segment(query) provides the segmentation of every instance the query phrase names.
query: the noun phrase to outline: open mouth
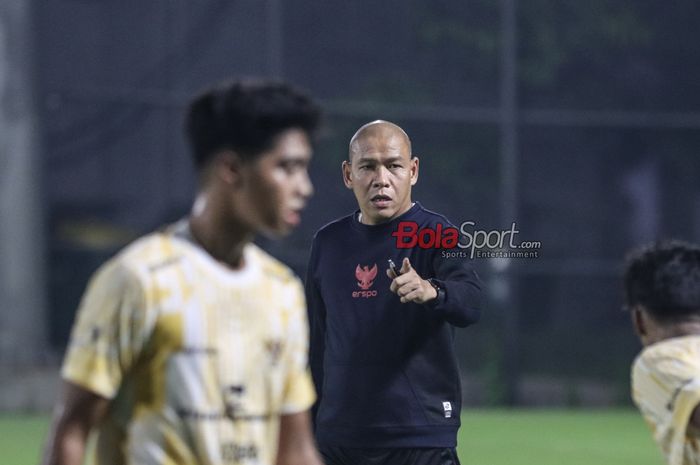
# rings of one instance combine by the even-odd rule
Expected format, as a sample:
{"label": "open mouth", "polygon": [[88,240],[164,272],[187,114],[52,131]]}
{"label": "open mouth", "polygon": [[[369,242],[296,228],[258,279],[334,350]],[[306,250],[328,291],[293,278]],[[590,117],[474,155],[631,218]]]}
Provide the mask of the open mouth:
{"label": "open mouth", "polygon": [[381,208],[388,206],[392,199],[388,195],[378,194],[370,198],[370,200],[374,206]]}
{"label": "open mouth", "polygon": [[294,209],[287,211],[284,217],[285,222],[292,226],[296,226],[300,223],[301,219],[301,213],[302,209]]}

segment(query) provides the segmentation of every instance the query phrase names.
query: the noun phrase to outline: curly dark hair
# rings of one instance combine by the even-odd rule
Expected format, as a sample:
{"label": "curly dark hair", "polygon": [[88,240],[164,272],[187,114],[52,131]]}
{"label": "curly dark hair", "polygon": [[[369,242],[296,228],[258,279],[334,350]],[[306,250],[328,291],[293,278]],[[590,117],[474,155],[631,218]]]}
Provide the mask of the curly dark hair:
{"label": "curly dark hair", "polygon": [[203,92],[192,100],[188,106],[185,122],[185,131],[190,144],[196,167],[200,169],[205,166],[216,152],[225,149],[235,150],[244,160],[251,160],[272,147],[277,136],[288,129],[297,128],[303,130],[312,138],[317,128],[320,117],[320,108],[305,94],[287,84],[276,82],[257,80],[223,82]]}
{"label": "curly dark hair", "polygon": [[685,320],[692,316],[700,316],[700,247],[689,243],[674,240],[654,243],[638,250],[628,256],[624,276],[624,284],[627,307],[641,305],[659,322],[673,322]]}

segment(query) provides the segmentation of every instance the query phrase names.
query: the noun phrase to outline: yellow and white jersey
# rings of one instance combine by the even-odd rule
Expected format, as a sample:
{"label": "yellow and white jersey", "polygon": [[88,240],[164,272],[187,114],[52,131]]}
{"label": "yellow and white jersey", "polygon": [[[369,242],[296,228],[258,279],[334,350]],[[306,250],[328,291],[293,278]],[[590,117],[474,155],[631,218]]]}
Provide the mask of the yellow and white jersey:
{"label": "yellow and white jersey", "polygon": [[642,351],[633,364],[632,373],[632,397],[648,424],[669,465],[700,465],[700,436],[688,426],[691,414],[700,401],[700,336],[686,336],[665,340],[649,346]]}
{"label": "yellow and white jersey", "polygon": [[222,265],[185,237],[186,225],[181,221],[173,228],[141,238],[104,265],[94,275],[83,298],[62,370],[64,379],[112,400],[106,421],[99,427],[95,461],[99,464],[159,465],[176,464],[234,464],[265,465],[274,463],[277,451],[280,415],[306,411],[316,399],[307,368],[308,333],[303,288],[298,278],[285,266],[254,245],[245,246],[243,268],[236,272]]}

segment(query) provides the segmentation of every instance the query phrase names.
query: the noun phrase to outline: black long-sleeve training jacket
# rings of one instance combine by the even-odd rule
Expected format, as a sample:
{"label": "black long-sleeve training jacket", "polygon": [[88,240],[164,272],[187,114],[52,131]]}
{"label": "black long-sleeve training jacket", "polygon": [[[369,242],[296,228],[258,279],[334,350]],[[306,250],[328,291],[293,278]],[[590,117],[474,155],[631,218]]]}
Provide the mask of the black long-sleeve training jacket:
{"label": "black long-sleeve training jacket", "polygon": [[[431,232],[422,232],[422,241],[409,248],[397,248],[397,239],[406,245],[416,241],[409,234],[401,237],[392,234],[399,230],[413,231],[453,227],[444,216],[425,210],[417,201],[409,211],[389,222],[378,225],[366,225],[359,222],[357,212],[333,222],[320,229],[314,238],[306,282],[306,291],[311,334],[310,364],[319,399],[314,410],[317,441],[321,444],[350,447],[455,447],[457,430],[460,424],[461,392],[458,365],[453,349],[454,329],[475,323],[480,317],[480,283],[467,258],[448,258],[444,247],[424,247],[430,244]],[[412,266],[423,279],[432,278],[444,292],[439,298],[424,304],[404,303],[389,289],[391,281],[386,274],[388,259],[392,259],[399,269],[404,257],[408,257]]]}

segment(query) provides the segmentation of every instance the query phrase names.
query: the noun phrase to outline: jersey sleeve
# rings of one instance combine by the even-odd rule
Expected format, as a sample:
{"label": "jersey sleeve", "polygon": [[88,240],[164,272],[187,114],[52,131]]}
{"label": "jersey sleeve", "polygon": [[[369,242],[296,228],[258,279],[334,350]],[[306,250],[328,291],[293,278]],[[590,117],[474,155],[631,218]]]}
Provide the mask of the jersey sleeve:
{"label": "jersey sleeve", "polygon": [[689,420],[694,409],[700,402],[700,361],[694,356],[652,346],[654,350],[647,350],[638,357],[633,366],[632,375],[632,398],[651,428],[655,440],[666,457],[669,465],[683,465],[685,455],[687,451],[686,444],[693,439],[689,438],[687,432]]}
{"label": "jersey sleeve", "polygon": [[106,398],[112,398],[116,395],[124,375],[129,369],[140,352],[145,340],[143,318],[145,307],[144,293],[138,279],[117,262],[113,261],[104,265],[93,276],[82,299],[72,331],[62,369],[62,375],[64,379]]}
{"label": "jersey sleeve", "polygon": [[[447,258],[443,253],[447,249],[441,249],[433,256],[434,281],[445,290],[444,300],[440,301],[434,300],[427,304],[433,311],[439,314],[449,323],[457,327],[465,327],[478,322],[481,317],[481,301],[482,297],[481,282],[477,274],[468,260],[464,259]],[[445,223],[444,227],[455,227],[449,223]]]}
{"label": "jersey sleeve", "polygon": [[305,299],[302,285],[296,278],[290,290],[291,295],[290,302],[292,302],[288,324],[288,333],[286,359],[288,367],[281,410],[281,414],[289,414],[298,413],[309,409],[317,399],[308,366],[309,333]]}

